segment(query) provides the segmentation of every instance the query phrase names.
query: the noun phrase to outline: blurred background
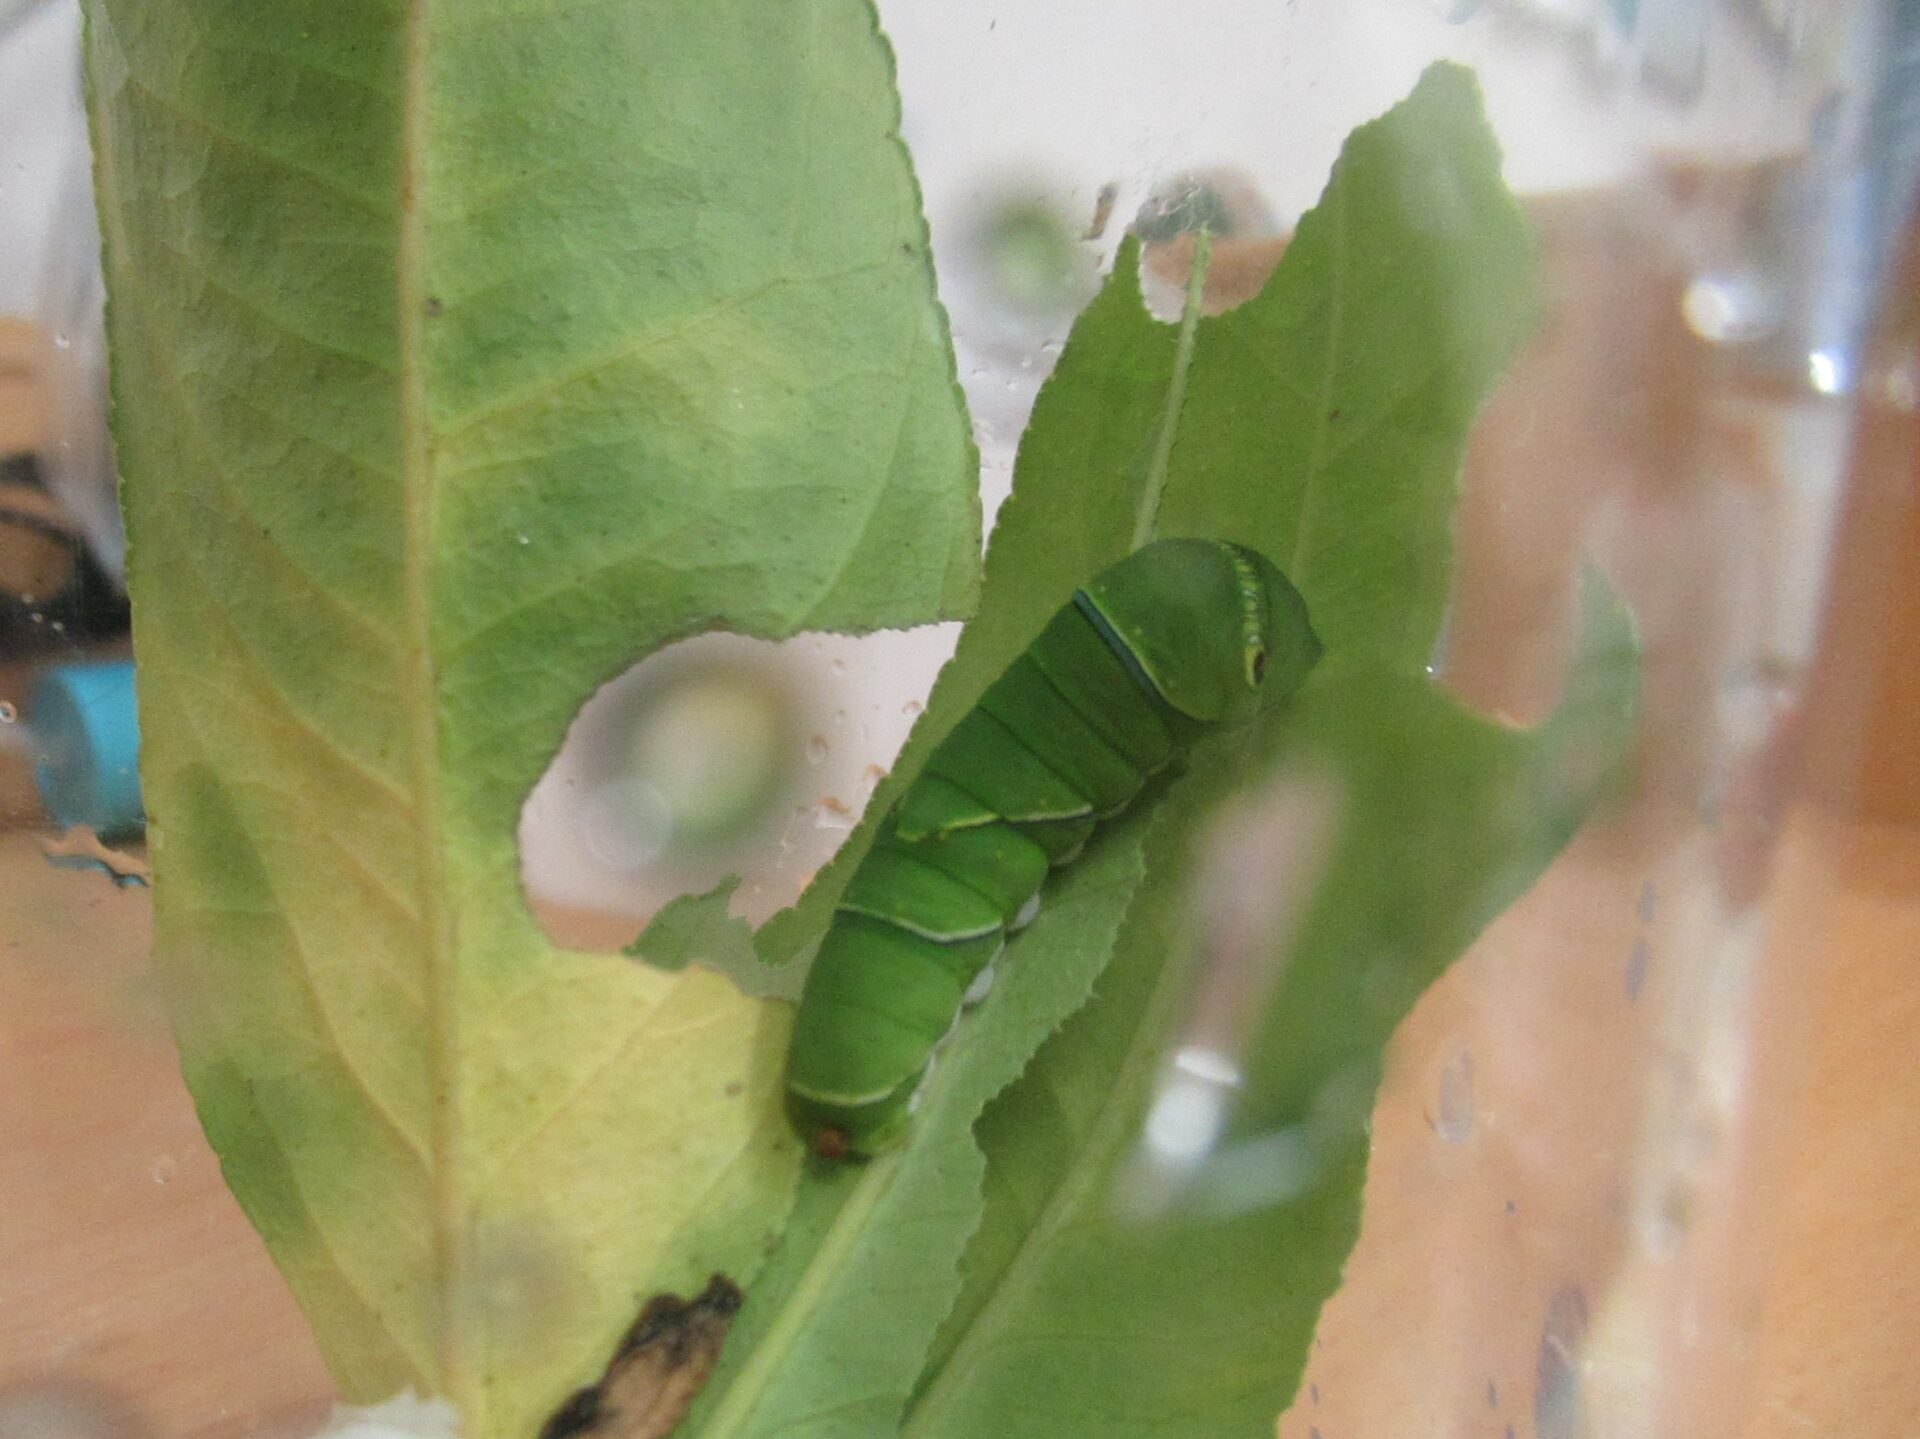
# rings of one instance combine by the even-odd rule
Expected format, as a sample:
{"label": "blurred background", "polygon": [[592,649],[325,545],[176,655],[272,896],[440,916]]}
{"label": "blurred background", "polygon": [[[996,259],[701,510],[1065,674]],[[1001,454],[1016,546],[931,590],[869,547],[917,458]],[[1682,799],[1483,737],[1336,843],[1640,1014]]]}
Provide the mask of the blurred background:
{"label": "blurred background", "polygon": [[[1470,704],[1519,723],[1545,713],[1561,685],[1581,566],[1599,562],[1633,603],[1647,648],[1638,782],[1421,1003],[1390,1057],[1361,1246],[1327,1317],[1285,1438],[1913,1435],[1920,1427],[1920,1086],[1911,1059],[1920,1003],[1920,469],[1920,250],[1911,221],[1920,143],[1920,6],[1901,0],[1212,0],[1178,9],[1152,0],[882,0],[992,510],[1004,495],[1031,400],[1124,234],[1142,236],[1152,303],[1173,310],[1199,227],[1217,235],[1205,302],[1218,311],[1257,293],[1349,129],[1398,100],[1438,55],[1473,64],[1543,250],[1552,298],[1543,330],[1482,420],[1465,475],[1456,594],[1438,675]],[[302,1324],[199,1137],[145,969],[147,911],[120,536],[105,423],[104,351],[73,0],[0,0],[0,1439],[230,1435],[310,1429],[331,1396]],[[856,820],[953,642],[951,628],[768,644],[722,635],[681,644],[612,680],[586,707],[522,814],[523,881],[551,932],[573,944],[618,946],[666,899],[742,873],[741,905],[756,920],[791,900]]]}

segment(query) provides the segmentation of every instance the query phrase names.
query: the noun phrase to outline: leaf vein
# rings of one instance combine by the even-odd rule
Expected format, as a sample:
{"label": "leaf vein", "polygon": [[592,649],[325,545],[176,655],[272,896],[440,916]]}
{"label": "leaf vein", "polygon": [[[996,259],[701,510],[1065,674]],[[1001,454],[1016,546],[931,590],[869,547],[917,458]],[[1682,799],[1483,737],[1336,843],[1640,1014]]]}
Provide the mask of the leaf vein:
{"label": "leaf vein", "polygon": [[373,215],[389,218],[373,198],[352,188],[345,182],[256,141],[245,139],[219,127],[194,112],[192,108],[130,70],[126,76],[126,89],[234,151],[260,159],[289,175],[311,184]]}
{"label": "leaf vein", "polygon": [[146,349],[174,396],[175,408],[201,454],[208,473],[232,507],[232,512],[245,521],[234,528],[273,551],[277,563],[296,576],[330,608],[368,635],[379,649],[392,650],[395,643],[386,628],[339,596],[334,590],[305,567],[251,508],[242,488],[232,480],[213,441],[210,428],[192,400],[177,362],[160,338],[160,331],[151,324],[151,310],[139,285],[123,284],[119,294],[131,297],[150,322],[137,328],[150,334]]}

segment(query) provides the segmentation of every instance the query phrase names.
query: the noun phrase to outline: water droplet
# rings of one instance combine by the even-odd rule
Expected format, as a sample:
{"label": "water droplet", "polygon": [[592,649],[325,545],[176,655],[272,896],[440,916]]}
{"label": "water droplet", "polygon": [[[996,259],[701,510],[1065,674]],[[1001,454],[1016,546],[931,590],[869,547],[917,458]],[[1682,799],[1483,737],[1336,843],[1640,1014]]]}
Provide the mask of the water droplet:
{"label": "water droplet", "polygon": [[1474,1122],[1474,1068],[1471,1052],[1461,1051],[1450,1060],[1441,1074],[1437,1100],[1437,1110],[1430,1123],[1436,1135],[1450,1143],[1463,1143],[1471,1134]]}
{"label": "water droplet", "polygon": [[586,849],[601,865],[618,872],[634,872],[649,866],[666,850],[673,833],[673,814],[657,787],[633,777],[601,785],[585,797],[575,817],[579,836]]}
{"label": "water droplet", "polygon": [[834,725],[838,727],[845,727],[848,717],[846,709],[838,709],[833,712],[831,719]]}
{"label": "water droplet", "polygon": [[1238,1074],[1227,1057],[1201,1046],[1181,1050],[1153,1103],[1145,1125],[1145,1142],[1158,1162],[1187,1168],[1205,1158],[1214,1148],[1224,1128]]}
{"label": "water droplet", "polygon": [[1698,276],[1690,283],[1680,303],[1686,323],[1699,337],[1717,345],[1749,343],[1772,333],[1779,323],[1781,307],[1779,292],[1756,271],[1744,269],[1723,273]]}
{"label": "water droplet", "polygon": [[9,724],[16,722],[18,715],[17,708],[10,702],[0,700],[0,723]]}
{"label": "water droplet", "polygon": [[1635,941],[1630,952],[1624,975],[1625,990],[1629,1002],[1637,1002],[1643,989],[1651,957],[1650,945],[1642,938]]}
{"label": "water droplet", "polygon": [[1851,376],[1846,358],[1838,352],[1818,349],[1807,356],[1808,380],[1814,390],[1824,395],[1840,395],[1849,388]]}
{"label": "water droplet", "polygon": [[[529,1223],[495,1219],[472,1230],[465,1281],[457,1295],[468,1322],[477,1324],[513,1348],[534,1356],[552,1356],[556,1330],[580,1303],[580,1277],[568,1261],[566,1252],[545,1229]],[[408,1432],[410,1425],[379,1425],[386,1432]]]}
{"label": "water droplet", "polygon": [[1683,1247],[1696,1220],[1697,1206],[1695,1195],[1684,1181],[1675,1178],[1665,1189],[1654,1212],[1641,1223],[1644,1244],[1651,1253],[1664,1257],[1671,1256]]}
{"label": "water droplet", "polygon": [[922,713],[924,709],[923,702],[916,700],[908,700],[902,707],[902,715],[909,717],[916,717]]}
{"label": "water droplet", "polygon": [[1535,1432],[1539,1439],[1576,1439],[1587,1432],[1580,1372],[1579,1356],[1588,1328],[1588,1307],[1581,1289],[1569,1286],[1556,1293],[1549,1304],[1538,1353],[1535,1392]]}
{"label": "water droplet", "polygon": [[525,533],[521,533],[516,536],[517,543],[522,546],[529,546],[531,543],[531,536]]}
{"label": "water droplet", "polygon": [[154,1183],[161,1185],[169,1184],[177,1172],[177,1161],[171,1155],[162,1155],[155,1159],[150,1168],[150,1173]]}
{"label": "water droplet", "polygon": [[56,633],[64,633],[66,629],[65,622],[57,619],[50,622],[50,628]]}
{"label": "water droplet", "polygon": [[54,343],[56,347],[61,350],[68,350],[71,346],[71,339],[66,333],[62,332],[54,335]]}
{"label": "water droplet", "polygon": [[1911,349],[1905,349],[1880,364],[1869,377],[1871,392],[1884,404],[1899,411],[1910,412],[1920,408],[1920,356]]}
{"label": "water droplet", "polygon": [[807,740],[805,750],[808,761],[815,765],[820,765],[828,758],[830,746],[824,735],[814,734]]}
{"label": "water droplet", "polygon": [[134,1439],[147,1433],[149,1427],[132,1405],[112,1391],[76,1379],[55,1379],[10,1386],[0,1398],[0,1435],[7,1439]]}
{"label": "water droplet", "polygon": [[816,828],[839,831],[851,830],[857,817],[851,807],[836,796],[826,795],[814,806],[813,815]]}
{"label": "water droplet", "polygon": [[1489,1376],[1486,1386],[1486,1401],[1489,1408],[1497,1408],[1499,1403],[1498,1390],[1494,1379]]}

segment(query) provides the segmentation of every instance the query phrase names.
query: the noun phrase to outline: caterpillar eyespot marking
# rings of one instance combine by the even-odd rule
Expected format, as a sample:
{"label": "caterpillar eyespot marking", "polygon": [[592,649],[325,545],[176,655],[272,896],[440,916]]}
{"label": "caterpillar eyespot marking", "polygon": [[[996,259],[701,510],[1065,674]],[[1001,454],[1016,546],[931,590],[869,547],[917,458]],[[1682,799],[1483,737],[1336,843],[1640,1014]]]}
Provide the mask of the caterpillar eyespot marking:
{"label": "caterpillar eyespot marking", "polygon": [[873,1155],[903,1137],[937,1052],[1011,935],[1032,919],[1051,875],[1076,861],[1100,823],[1128,812],[1152,777],[1178,762],[1201,737],[1300,687],[1321,653],[1303,602],[1291,582],[1259,552],[1214,540],[1166,539],[1143,546],[1085,583],[933,751],[887,815],[830,923],[806,980],[788,1057],[787,1102],[795,1123],[823,1158]]}

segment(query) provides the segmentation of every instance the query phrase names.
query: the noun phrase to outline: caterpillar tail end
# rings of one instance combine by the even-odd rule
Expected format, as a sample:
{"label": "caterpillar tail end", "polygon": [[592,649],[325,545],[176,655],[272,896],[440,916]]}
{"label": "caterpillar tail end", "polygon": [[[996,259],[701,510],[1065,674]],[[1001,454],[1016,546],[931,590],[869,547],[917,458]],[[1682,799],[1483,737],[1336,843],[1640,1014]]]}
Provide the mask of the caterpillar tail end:
{"label": "caterpillar tail end", "polygon": [[814,1154],[827,1162],[869,1158],[899,1143],[909,1128],[912,1096],[924,1076],[920,1075],[880,1100],[842,1100],[805,1095],[789,1088],[788,1107],[793,1123]]}

